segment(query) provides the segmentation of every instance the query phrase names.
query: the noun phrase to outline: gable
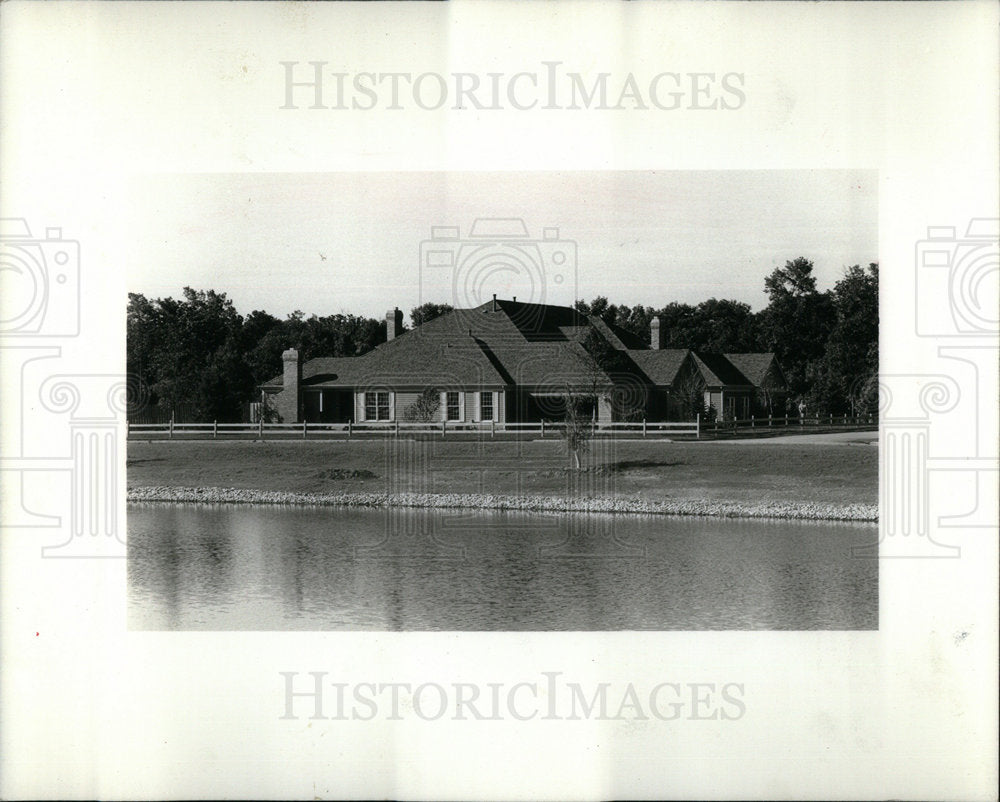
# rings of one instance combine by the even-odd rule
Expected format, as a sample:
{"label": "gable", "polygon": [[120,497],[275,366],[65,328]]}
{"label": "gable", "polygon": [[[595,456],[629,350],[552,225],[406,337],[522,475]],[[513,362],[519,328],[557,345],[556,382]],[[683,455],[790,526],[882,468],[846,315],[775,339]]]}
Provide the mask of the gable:
{"label": "gable", "polygon": [[683,349],[666,349],[650,350],[633,349],[627,352],[629,356],[647,378],[651,384],[659,386],[669,386],[674,383],[690,351]]}
{"label": "gable", "polygon": [[749,386],[753,383],[738,370],[725,355],[700,352],[693,352],[696,365],[699,369],[706,384],[710,386],[735,387]]}

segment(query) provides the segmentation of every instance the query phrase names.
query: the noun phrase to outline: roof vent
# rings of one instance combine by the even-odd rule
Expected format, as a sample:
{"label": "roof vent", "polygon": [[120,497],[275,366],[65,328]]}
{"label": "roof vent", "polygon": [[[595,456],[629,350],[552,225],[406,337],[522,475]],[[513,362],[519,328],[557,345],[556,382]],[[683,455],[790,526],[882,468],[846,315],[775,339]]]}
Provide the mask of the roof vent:
{"label": "roof vent", "polygon": [[492,311],[495,312],[497,311],[497,296],[494,292],[493,296],[492,307]]}

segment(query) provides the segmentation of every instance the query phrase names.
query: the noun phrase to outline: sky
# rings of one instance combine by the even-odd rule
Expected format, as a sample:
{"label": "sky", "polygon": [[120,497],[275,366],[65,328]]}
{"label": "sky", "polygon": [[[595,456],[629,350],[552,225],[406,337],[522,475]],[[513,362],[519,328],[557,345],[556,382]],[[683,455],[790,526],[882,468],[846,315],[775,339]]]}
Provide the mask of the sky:
{"label": "sky", "polygon": [[869,170],[678,172],[325,173],[155,174],[133,179],[127,213],[128,289],[152,297],[180,296],[183,286],[225,292],[243,315],[260,308],[280,318],[297,310],[310,314],[352,313],[381,318],[393,306],[406,311],[425,300],[469,307],[493,296],[562,304],[603,295],[612,302],[661,306],[672,301],[695,303],[714,297],[744,301],[756,311],[767,304],[763,280],[777,267],[801,256],[813,261],[819,289],[830,289],[848,266],[878,261],[877,172]]}

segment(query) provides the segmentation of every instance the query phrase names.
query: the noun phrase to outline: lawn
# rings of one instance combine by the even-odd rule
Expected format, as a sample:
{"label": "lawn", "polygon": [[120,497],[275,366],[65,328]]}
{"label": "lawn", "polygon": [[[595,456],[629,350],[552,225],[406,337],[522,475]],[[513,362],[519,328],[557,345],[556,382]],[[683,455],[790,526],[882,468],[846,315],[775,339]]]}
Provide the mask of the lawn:
{"label": "lawn", "polygon": [[571,483],[591,496],[620,495],[652,500],[709,500],[762,503],[785,502],[877,503],[878,449],[866,443],[782,442],[780,438],[753,442],[594,441],[581,473],[571,472],[563,441],[479,442],[387,440],[252,442],[184,441],[162,442],[129,441],[127,479],[129,486],[205,486],[324,493],[389,490],[446,493],[484,493],[522,495],[562,495]]}

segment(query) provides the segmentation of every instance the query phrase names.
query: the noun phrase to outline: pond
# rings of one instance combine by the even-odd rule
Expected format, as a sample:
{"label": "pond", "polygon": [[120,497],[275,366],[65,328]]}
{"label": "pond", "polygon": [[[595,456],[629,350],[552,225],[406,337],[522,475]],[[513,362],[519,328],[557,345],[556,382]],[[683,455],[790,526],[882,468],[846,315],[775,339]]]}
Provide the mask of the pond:
{"label": "pond", "polygon": [[878,560],[852,556],[852,547],[874,543],[879,533],[874,525],[655,516],[568,515],[461,511],[176,504],[131,504],[128,511],[128,623],[134,630],[587,631],[640,630],[853,630],[878,628]]}

